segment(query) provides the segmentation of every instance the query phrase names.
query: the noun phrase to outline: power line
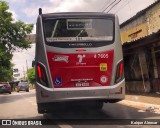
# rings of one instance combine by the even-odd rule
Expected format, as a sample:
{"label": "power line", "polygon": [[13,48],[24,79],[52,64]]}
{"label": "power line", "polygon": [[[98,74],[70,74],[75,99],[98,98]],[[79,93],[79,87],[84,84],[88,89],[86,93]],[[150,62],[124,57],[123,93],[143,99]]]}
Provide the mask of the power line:
{"label": "power line", "polygon": [[115,0],[107,6],[102,12],[103,12],[109,8],[115,1],[116,3],[116,0]]}
{"label": "power line", "polygon": [[15,53],[19,54],[17,53],[26,54],[30,56],[35,57],[34,54],[27,53],[29,52],[27,51],[18,51]]}
{"label": "power line", "polygon": [[97,10],[97,12],[100,11],[100,13],[102,9],[103,11],[105,7],[109,4],[111,0],[107,1],[106,3],[101,9]]}
{"label": "power line", "polygon": [[107,12],[107,13],[111,10],[123,0],[120,0],[110,8]]}
{"label": "power line", "polygon": [[23,52],[23,54],[27,54],[33,57],[35,57],[35,56],[30,54],[26,52]]}
{"label": "power line", "polygon": [[131,2],[133,0],[128,0],[124,1],[128,3],[125,4],[123,4],[113,13],[116,13],[121,9],[123,8]]}

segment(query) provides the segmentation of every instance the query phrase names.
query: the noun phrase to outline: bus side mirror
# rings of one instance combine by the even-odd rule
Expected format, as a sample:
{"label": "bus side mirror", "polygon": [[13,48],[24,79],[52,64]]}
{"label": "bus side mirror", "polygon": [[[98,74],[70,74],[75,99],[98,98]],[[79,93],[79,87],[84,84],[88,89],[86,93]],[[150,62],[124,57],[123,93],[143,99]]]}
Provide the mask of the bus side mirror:
{"label": "bus side mirror", "polygon": [[35,60],[33,60],[32,62],[32,66],[33,68],[36,64]]}

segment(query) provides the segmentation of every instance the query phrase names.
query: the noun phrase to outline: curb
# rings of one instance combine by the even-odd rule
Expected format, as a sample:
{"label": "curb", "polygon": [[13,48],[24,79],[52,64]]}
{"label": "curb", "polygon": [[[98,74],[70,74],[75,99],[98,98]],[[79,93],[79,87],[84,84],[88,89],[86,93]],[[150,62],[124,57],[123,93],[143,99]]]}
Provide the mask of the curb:
{"label": "curb", "polygon": [[149,111],[155,113],[160,114],[160,105],[151,104],[147,103],[138,102],[126,100],[121,100],[123,101],[118,102],[118,104],[124,105],[139,109],[146,111]]}

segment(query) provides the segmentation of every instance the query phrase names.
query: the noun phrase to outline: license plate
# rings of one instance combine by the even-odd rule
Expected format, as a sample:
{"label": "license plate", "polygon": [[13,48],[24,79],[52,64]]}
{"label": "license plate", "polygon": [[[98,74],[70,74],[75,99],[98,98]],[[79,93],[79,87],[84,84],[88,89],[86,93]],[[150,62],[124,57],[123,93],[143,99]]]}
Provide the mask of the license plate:
{"label": "license plate", "polygon": [[75,86],[78,87],[88,87],[89,85],[89,83],[87,82],[79,82],[75,83]]}

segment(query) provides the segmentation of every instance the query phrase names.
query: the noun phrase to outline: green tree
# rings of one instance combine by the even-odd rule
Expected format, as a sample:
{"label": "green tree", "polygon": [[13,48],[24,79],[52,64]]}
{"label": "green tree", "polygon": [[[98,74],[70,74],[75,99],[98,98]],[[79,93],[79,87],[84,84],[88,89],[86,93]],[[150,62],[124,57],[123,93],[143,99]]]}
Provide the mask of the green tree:
{"label": "green tree", "polygon": [[30,68],[27,72],[27,78],[29,82],[29,83],[34,84],[35,80],[35,68],[33,67],[34,68]]}
{"label": "green tree", "polygon": [[17,49],[26,49],[30,47],[30,41],[29,43],[26,39],[27,34],[31,33],[31,32],[33,28],[33,24],[25,24],[24,22],[20,21],[14,22],[12,18],[12,13],[8,12],[9,8],[8,3],[2,0],[0,0],[0,81],[10,81],[12,78],[13,69],[13,65],[11,64],[11,60],[13,55],[13,51],[14,51]]}

